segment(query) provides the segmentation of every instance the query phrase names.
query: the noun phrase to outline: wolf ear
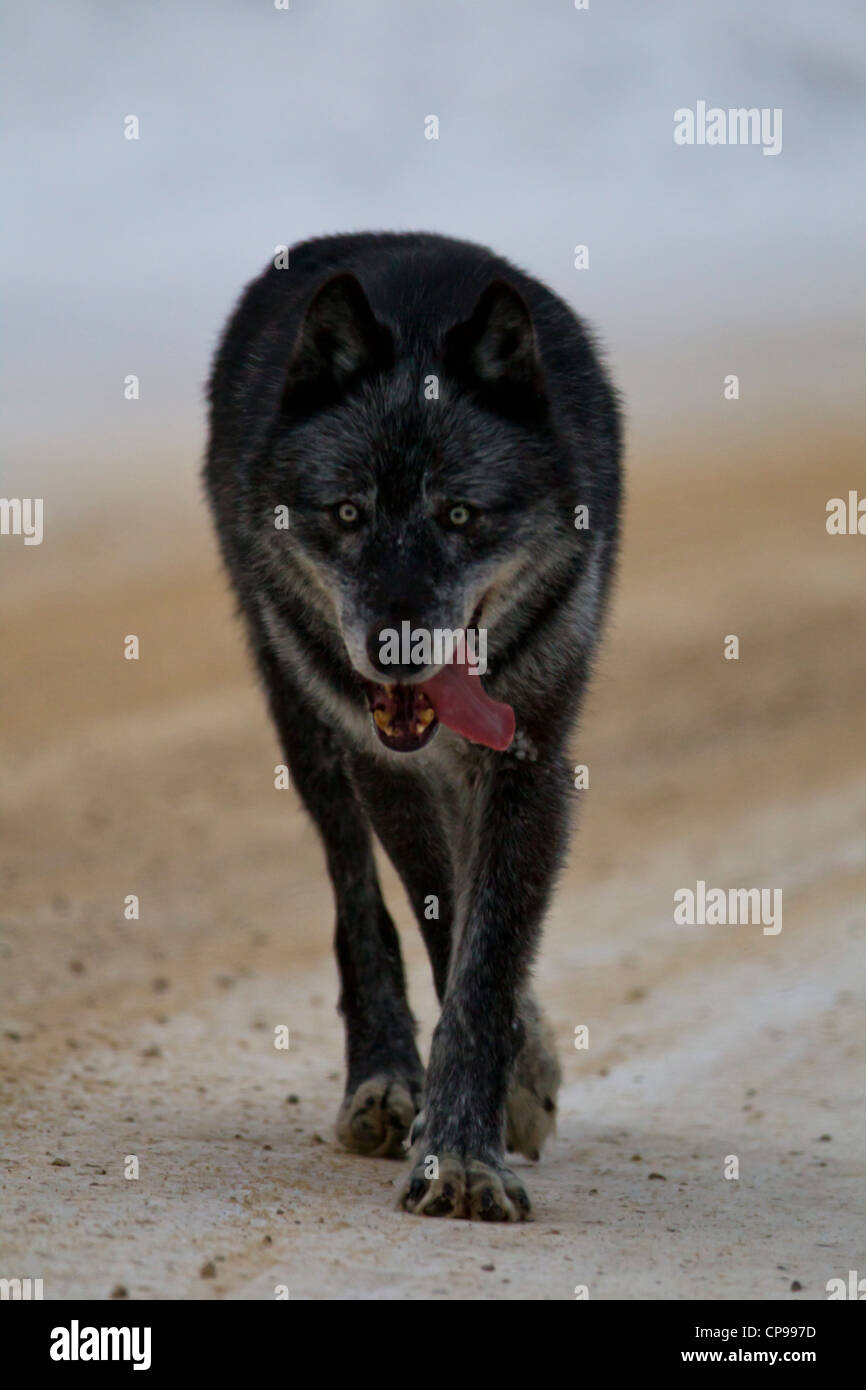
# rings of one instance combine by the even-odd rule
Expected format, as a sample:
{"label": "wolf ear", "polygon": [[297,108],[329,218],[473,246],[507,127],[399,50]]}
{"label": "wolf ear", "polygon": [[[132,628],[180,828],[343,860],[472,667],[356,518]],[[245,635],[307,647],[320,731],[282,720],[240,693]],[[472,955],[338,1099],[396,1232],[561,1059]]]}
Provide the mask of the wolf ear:
{"label": "wolf ear", "polygon": [[290,360],[286,388],[286,404],[291,404],[298,393],[335,398],[355,378],[393,363],[393,339],[390,331],[376,320],[366,296],[357,278],[350,273],[340,273],[326,281],[313,296],[298,332]]}
{"label": "wolf ear", "polygon": [[470,317],[450,330],[445,339],[445,360],[450,369],[494,393],[505,404],[540,404],[544,397],[543,374],[533,325],[527,304],[518,291],[506,281],[500,280],[489,285],[480,296]]}

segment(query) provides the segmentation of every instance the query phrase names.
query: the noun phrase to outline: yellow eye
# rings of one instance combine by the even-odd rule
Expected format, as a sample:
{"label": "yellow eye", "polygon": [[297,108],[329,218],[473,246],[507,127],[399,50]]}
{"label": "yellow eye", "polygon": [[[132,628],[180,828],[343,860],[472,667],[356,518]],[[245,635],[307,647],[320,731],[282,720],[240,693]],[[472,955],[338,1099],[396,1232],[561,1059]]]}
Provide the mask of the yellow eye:
{"label": "yellow eye", "polygon": [[471,513],[469,508],[463,504],[456,504],[448,511],[448,518],[449,522],[452,526],[459,527],[465,526],[471,518]]}
{"label": "yellow eye", "polygon": [[339,521],[346,526],[353,526],[358,522],[360,514],[357,507],[349,501],[340,504],[337,509],[337,516]]}

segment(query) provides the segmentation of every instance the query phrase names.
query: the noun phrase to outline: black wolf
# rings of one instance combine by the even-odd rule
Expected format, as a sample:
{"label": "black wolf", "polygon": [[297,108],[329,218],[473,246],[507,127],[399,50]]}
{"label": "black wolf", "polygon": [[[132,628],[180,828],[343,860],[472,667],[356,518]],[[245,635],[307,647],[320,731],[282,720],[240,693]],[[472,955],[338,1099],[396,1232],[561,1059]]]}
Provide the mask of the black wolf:
{"label": "black wolf", "polygon": [[[620,422],[616,400],[584,326],[553,292],[485,248],[433,234],[370,234],[323,237],[293,247],[287,268],[270,267],[247,288],[223,335],[210,380],[210,440],[204,477],[220,541],[282,745],[300,796],[319,828],[336,899],[336,935],[349,1076],[336,1130],[345,1147],[366,1154],[399,1156],[409,1135],[413,1150],[400,1204],[409,1212],[514,1221],[529,1215],[527,1191],[504,1161],[505,1146],[535,1159],[554,1122],[560,1072],[554,1041],[528,986],[543,915],[566,847],[572,786],[565,750],[581,704],[615,560],[619,499]],[[403,880],[426,943],[441,1007],[425,1078],[406,995],[398,938],[376,879],[371,833],[376,834]],[[463,662],[384,661],[384,634],[407,628],[411,633],[476,630],[487,635],[487,671],[483,677]]]}

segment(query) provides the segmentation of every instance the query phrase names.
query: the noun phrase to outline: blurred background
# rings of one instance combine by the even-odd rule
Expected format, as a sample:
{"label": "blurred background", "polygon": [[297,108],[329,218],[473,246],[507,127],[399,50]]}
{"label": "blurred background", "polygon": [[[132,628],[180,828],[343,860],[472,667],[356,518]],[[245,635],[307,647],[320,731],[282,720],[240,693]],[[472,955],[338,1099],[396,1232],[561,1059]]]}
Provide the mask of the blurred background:
{"label": "blurred background", "polygon": [[[56,529],[60,506],[87,512],[109,492],[160,493],[160,505],[175,505],[202,440],[202,383],[222,320],[242,285],[271,258],[275,245],[329,232],[373,228],[438,230],[490,244],[551,284],[599,327],[628,403],[635,449],[700,417],[740,428],[850,408],[857,385],[866,199],[861,178],[866,142],[862,111],[866,33],[857,3],[689,4],[598,3],[578,12],[569,0],[443,0],[435,6],[343,0],[292,0],[289,11],[258,3],[53,3],[17,5],[7,14],[5,301],[10,472],[3,485],[47,496]],[[770,158],[754,147],[680,147],[673,142],[673,112],[703,99],[711,105],[783,108],[783,153]],[[724,414],[720,381],[729,370],[744,378],[740,404]],[[141,376],[141,399],[127,403],[121,384],[130,371]],[[124,139],[124,118],[133,113],[141,123],[138,141]],[[572,267],[577,243],[589,247],[589,271]],[[439,141],[423,138],[427,114],[440,118]]]}
{"label": "blurred background", "polygon": [[[776,1297],[864,1266],[848,1215],[862,1197],[864,787],[866,538],[826,534],[826,501],[866,487],[861,428],[866,30],[855,2],[715,5],[442,0],[436,6],[321,0],[85,4],[8,7],[3,175],[5,444],[0,495],[44,498],[44,543],[0,536],[2,901],[1,906],[3,1275],[46,1277],[46,1297],[83,1291],[89,1296],[268,1297],[287,1278],[294,1297],[569,1297],[578,1279],[600,1297]],[[338,1154],[331,1136],[342,1067],[329,901],[318,845],[293,796],[272,788],[278,750],[246,660],[199,492],[205,381],[220,327],[241,289],[282,245],[325,232],[371,229],[430,229],[484,242],[546,281],[595,326],[626,407],[628,498],[622,570],[610,634],[575,758],[591,766],[583,822],[537,972],[561,1041],[566,1078],[559,1138],[530,1180],[540,1221],[522,1233],[456,1228],[399,1217],[391,1211],[395,1168]],[[782,887],[786,925],[777,939],[750,928],[674,928],[671,894],[701,878],[718,885]],[[673,112],[696,106],[782,108],[783,150],[675,145]],[[386,866],[424,1037],[435,1019],[433,996],[407,908]],[[727,1153],[747,1154],[748,1182],[720,1180]],[[146,1155],[138,1184],[122,1179],[125,1153]],[[291,1025],[291,1053],[273,1053],[275,1023]],[[590,1026],[591,1050],[574,1052],[575,1025]],[[740,636],[740,661],[722,659],[726,635]],[[126,895],[141,896],[141,920],[123,918]],[[140,661],[123,660],[124,636],[140,638]],[[127,375],[139,376],[140,399],[124,399]],[[739,376],[739,400],[724,399],[727,375]],[[439,140],[424,139],[427,116],[439,117]],[[479,1289],[484,1256],[497,1268]]]}

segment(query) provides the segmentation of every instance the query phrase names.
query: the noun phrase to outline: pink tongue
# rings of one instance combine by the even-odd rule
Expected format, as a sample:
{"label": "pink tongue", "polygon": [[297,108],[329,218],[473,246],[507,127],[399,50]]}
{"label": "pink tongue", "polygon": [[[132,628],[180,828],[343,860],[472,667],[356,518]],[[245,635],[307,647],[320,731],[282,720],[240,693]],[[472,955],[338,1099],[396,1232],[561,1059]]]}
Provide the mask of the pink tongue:
{"label": "pink tongue", "polygon": [[474,742],[502,751],[510,747],[515,731],[515,714],[510,706],[493,700],[485,693],[480,676],[470,674],[468,666],[451,663],[444,666],[439,673],[423,685],[440,722]]}

